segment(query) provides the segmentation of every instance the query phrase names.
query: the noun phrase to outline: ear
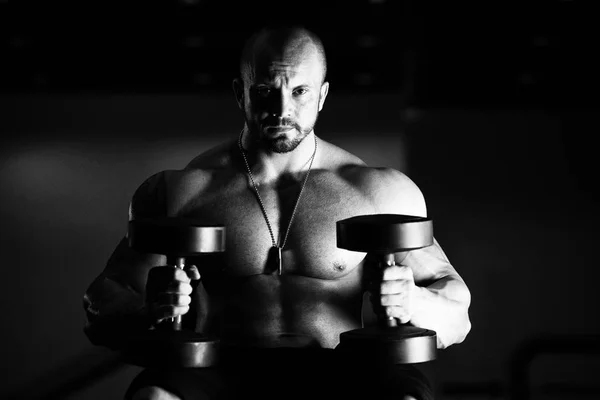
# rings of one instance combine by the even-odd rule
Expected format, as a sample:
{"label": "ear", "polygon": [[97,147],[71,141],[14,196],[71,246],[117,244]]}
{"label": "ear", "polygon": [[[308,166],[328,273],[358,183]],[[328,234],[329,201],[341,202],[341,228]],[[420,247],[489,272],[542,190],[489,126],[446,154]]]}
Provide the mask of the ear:
{"label": "ear", "polygon": [[242,79],[238,78],[237,78],[233,80],[232,85],[236,101],[240,110],[244,110],[244,87]]}
{"label": "ear", "polygon": [[318,110],[319,112],[322,110],[325,100],[327,96],[329,87],[329,83],[328,82],[324,82],[321,87],[320,92],[319,105]]}

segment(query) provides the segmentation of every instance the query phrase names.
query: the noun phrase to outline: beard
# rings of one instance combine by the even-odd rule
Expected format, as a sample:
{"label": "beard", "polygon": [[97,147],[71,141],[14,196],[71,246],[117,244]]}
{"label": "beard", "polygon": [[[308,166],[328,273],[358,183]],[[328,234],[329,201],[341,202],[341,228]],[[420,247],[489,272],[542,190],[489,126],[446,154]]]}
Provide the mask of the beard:
{"label": "beard", "polygon": [[300,133],[293,138],[289,139],[283,135],[279,137],[273,138],[268,138],[264,136],[261,136],[261,141],[263,146],[267,149],[273,152],[278,153],[287,153],[295,150],[298,146],[306,137],[312,131],[312,127],[307,130],[301,130],[297,128],[293,128]]}
{"label": "beard", "polygon": [[[272,152],[281,154],[291,152],[297,148],[300,144],[313,130],[316,123],[317,117],[315,117],[315,120],[311,123],[303,127],[293,121],[285,119],[281,120],[273,121],[266,120],[261,123],[257,123],[246,119],[246,123],[251,133],[251,137],[258,138],[254,140],[259,146]],[[278,125],[291,126],[297,132],[296,136],[289,138],[287,136],[288,132],[276,137],[270,137],[264,133],[265,127]]]}

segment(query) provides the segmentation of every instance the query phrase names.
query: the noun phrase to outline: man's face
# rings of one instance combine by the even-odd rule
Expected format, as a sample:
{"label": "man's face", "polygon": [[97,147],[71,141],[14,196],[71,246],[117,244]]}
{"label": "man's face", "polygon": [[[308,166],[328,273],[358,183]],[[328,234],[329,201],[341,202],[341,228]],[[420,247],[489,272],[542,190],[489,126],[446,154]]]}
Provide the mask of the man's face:
{"label": "man's face", "polygon": [[243,79],[243,98],[238,97],[238,103],[244,112],[246,122],[253,140],[260,143],[264,148],[277,153],[285,153],[294,150],[313,129],[327,94],[328,83],[323,83],[323,67],[315,50],[308,45],[303,49],[296,49],[278,54],[266,51],[255,58],[255,65],[248,68]]}

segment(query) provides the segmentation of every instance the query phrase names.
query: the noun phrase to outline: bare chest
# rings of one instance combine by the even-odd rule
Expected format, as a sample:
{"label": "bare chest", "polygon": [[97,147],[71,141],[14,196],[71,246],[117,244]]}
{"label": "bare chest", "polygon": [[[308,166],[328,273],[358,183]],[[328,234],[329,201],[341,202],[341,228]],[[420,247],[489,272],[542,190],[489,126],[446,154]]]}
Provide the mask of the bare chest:
{"label": "bare chest", "polygon": [[226,237],[225,272],[229,275],[238,277],[277,273],[278,260],[276,247],[281,247],[281,261],[283,274],[292,274],[327,280],[340,278],[353,273],[366,254],[339,249],[336,244],[336,221],[356,215],[375,212],[369,201],[358,191],[344,181],[315,175],[308,182],[299,200],[300,184],[279,188],[265,186],[259,189],[261,202],[252,188],[243,180],[224,182],[216,186],[221,189],[207,193],[200,193],[178,210],[178,215],[199,218],[226,226]]}

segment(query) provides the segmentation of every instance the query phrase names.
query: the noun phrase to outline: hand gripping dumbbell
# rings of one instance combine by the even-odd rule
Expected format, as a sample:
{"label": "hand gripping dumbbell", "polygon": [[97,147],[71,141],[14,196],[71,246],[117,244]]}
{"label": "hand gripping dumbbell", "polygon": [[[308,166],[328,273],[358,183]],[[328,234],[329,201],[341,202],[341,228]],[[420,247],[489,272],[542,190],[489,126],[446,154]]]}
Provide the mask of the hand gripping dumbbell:
{"label": "hand gripping dumbbell", "polygon": [[[395,265],[394,253],[419,249],[433,244],[433,234],[432,221],[427,218],[396,214],[374,214],[372,215],[361,215],[338,221],[336,226],[337,247],[376,255],[381,265]],[[426,362],[435,359],[437,344],[436,332],[406,324],[402,324],[396,318],[379,315],[377,326],[356,329],[340,334],[339,350],[363,354],[371,359],[396,364],[408,364]]]}
{"label": "hand gripping dumbbell", "polygon": [[[167,259],[167,265],[184,269],[186,257],[197,256],[207,253],[225,252],[225,227],[220,225],[207,225],[191,219],[166,217],[151,219],[135,219],[129,222],[128,231],[128,241],[130,247],[140,252],[165,255]],[[164,367],[208,367],[217,363],[219,347],[219,339],[182,328],[182,315],[162,322],[156,328],[144,332],[131,338],[124,350],[124,357],[130,363],[145,367],[157,366]]]}

